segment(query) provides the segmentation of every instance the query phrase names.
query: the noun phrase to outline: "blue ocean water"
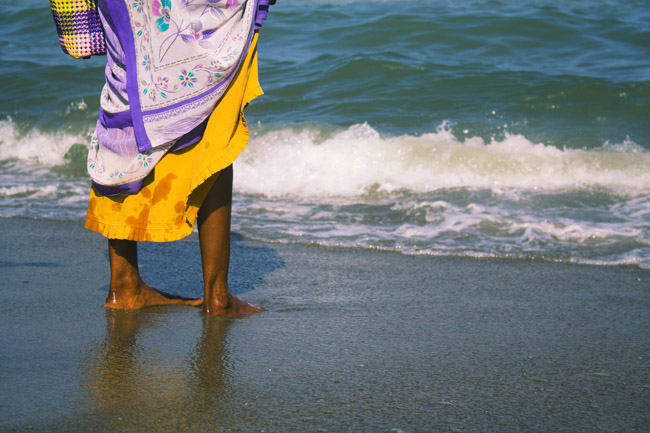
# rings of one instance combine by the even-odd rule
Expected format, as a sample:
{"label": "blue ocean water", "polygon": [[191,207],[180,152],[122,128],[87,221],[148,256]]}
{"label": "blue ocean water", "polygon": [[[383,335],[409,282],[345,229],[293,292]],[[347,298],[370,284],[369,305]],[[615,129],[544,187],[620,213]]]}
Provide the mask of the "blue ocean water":
{"label": "blue ocean water", "polygon": [[[601,264],[627,264],[650,268],[650,8],[643,0],[551,0],[362,1],[278,0],[260,36],[260,78],[267,95],[253,102],[246,113],[252,133],[249,146],[235,164],[234,230],[244,236],[263,241],[371,248],[414,254],[515,258]],[[4,5],[0,36],[0,215],[56,219],[80,219],[84,214],[89,183],[85,175],[85,148],[97,115],[105,58],[74,60],[61,53],[48,5],[36,0]]]}

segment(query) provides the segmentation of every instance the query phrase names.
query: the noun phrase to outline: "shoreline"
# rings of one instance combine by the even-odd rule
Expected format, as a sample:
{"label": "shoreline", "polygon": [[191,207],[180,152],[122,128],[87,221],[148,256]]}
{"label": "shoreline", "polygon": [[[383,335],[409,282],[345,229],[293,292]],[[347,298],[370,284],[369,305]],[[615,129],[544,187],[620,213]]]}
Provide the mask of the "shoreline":
{"label": "shoreline", "polygon": [[[130,313],[101,308],[106,295],[108,272],[105,238],[83,229],[81,222],[40,220],[0,217],[0,266],[3,271],[0,308],[0,378],[5,390],[0,397],[0,431],[83,431],[366,431],[370,432],[491,431],[642,431],[650,429],[650,307],[650,271],[630,266],[601,266],[507,259],[417,256],[371,250],[254,242],[233,234],[230,284],[234,294],[270,312],[239,319],[206,318],[190,307],[157,307]],[[167,244],[145,244],[140,247],[140,269],[150,285],[184,296],[202,295],[198,239],[195,233],[183,240]]]}

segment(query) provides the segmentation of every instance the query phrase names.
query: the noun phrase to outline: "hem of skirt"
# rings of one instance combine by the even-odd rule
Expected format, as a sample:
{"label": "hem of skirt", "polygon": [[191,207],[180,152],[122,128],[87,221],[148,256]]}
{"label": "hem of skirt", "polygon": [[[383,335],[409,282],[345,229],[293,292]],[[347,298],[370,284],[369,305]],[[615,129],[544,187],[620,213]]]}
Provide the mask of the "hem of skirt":
{"label": "hem of skirt", "polygon": [[159,227],[159,228],[145,227],[147,228],[127,226],[119,224],[109,224],[87,217],[84,224],[84,228],[98,233],[109,239],[115,239],[128,240],[140,242],[166,242],[179,240],[188,236],[193,232],[193,225],[183,225],[172,227]]}

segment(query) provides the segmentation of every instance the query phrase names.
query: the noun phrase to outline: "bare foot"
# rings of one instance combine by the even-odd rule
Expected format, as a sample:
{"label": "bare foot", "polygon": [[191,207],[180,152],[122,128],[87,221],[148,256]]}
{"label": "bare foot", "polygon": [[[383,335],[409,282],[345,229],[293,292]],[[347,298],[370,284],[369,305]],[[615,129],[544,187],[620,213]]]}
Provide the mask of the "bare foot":
{"label": "bare foot", "polygon": [[132,310],[149,307],[163,305],[173,305],[200,306],[203,302],[203,298],[186,298],[165,293],[152,288],[144,283],[139,285],[137,290],[124,292],[110,290],[104,306],[108,308],[127,310]]}
{"label": "bare foot", "polygon": [[227,295],[215,295],[208,301],[204,302],[203,307],[203,311],[205,315],[226,316],[238,316],[267,311],[265,309],[252,306],[246,302],[229,294]]}

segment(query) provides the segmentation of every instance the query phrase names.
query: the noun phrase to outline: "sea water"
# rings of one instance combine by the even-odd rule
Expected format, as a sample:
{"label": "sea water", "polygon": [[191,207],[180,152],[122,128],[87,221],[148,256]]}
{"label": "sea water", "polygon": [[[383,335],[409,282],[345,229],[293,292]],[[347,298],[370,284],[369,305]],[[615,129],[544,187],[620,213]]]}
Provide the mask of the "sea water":
{"label": "sea water", "polygon": [[[279,0],[262,29],[259,48],[260,78],[266,95],[252,103],[246,113],[251,131],[250,144],[235,163],[234,231],[247,238],[271,242],[315,244],[341,248],[359,247],[413,254],[514,258],[609,265],[626,264],[650,268],[650,5],[641,0],[551,0],[360,1]],[[86,147],[97,117],[105,57],[77,61],[61,53],[47,2],[32,0],[3,5],[0,32],[0,215],[78,221],[85,213],[89,184],[85,171]]]}

